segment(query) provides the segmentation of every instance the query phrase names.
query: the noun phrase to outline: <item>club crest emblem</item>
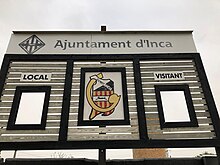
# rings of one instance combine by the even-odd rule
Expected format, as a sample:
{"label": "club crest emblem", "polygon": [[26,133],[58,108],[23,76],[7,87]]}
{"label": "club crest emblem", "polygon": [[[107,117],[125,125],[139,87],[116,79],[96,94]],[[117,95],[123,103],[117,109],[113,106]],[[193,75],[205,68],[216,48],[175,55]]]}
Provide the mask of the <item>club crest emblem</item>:
{"label": "club crest emblem", "polygon": [[108,116],[114,113],[115,109],[119,102],[121,98],[121,95],[116,94],[114,91],[114,83],[111,79],[105,78],[104,79],[103,73],[97,73],[99,74],[90,76],[90,79],[86,87],[86,98],[88,102],[88,103],[91,107],[91,111],[89,116],[89,120],[93,120],[96,116],[100,115],[104,116]]}
{"label": "club crest emblem", "polygon": [[91,68],[81,68],[80,90],[78,118],[78,125],[85,126],[96,126],[119,125],[126,125],[130,123],[129,117],[128,102],[127,89],[126,76],[126,72],[125,68],[115,68],[111,67],[107,68],[108,67],[102,68]]}

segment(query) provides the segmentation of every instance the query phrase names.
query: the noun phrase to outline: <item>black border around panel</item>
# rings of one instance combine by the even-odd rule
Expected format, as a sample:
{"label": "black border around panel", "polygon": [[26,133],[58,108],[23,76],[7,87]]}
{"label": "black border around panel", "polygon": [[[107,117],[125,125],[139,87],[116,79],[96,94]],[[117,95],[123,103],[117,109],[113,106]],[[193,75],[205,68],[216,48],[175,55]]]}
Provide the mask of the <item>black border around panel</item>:
{"label": "black border around panel", "polygon": [[207,76],[206,75],[204,67],[200,56],[194,56],[195,58],[195,62],[197,70],[199,76],[203,91],[207,104],[210,114],[212,122],[213,122],[213,126],[215,130],[216,135],[220,140],[220,123],[219,116],[215,103],[211,90],[208,80]]}
{"label": "black border around panel", "polygon": [[59,141],[53,142],[55,141],[35,142],[1,142],[0,145],[0,149],[3,150],[31,150],[35,149],[38,150],[59,149],[97,149],[101,148],[112,149],[121,149],[142,148],[188,148],[209,147],[220,147],[220,140],[218,139],[190,139],[186,140],[148,140],[147,142],[142,140],[143,141],[137,140],[107,140],[109,141],[104,140],[84,141],[75,141],[63,142]]}
{"label": "black border around panel", "polygon": [[[186,84],[182,84],[184,85],[155,85],[154,88],[155,86],[156,97],[158,109],[160,123],[161,129],[166,128],[186,127],[198,127],[198,123],[195,112],[193,104],[192,99],[189,88],[190,87]],[[188,112],[190,120],[189,122],[166,122],[165,120],[163,106],[160,92],[162,91],[183,91],[184,93],[185,98],[188,110]]]}
{"label": "black border around panel", "polygon": [[1,94],[0,92],[1,95],[0,96],[2,96],[2,91],[3,93],[4,86],[6,79],[7,74],[9,69],[10,64],[10,60],[8,56],[6,54],[5,57],[4,57],[0,72],[0,90]]}
{"label": "black border around panel", "polygon": [[134,71],[135,85],[136,99],[137,107],[138,119],[139,129],[140,139],[146,140],[149,139],[147,131],[147,126],[145,112],[143,96],[143,93],[141,79],[140,64],[139,59],[134,59],[133,64]]}
{"label": "black border around panel", "polygon": [[74,55],[76,54],[65,55],[53,54],[55,55],[37,54],[33,55],[13,54],[6,54],[2,65],[2,69],[0,73],[1,80],[0,85],[1,93],[4,87],[4,82],[7,75],[9,65],[11,61],[66,61],[70,60],[79,61],[85,60],[84,61],[111,60],[133,60],[137,59],[144,60],[195,60],[197,70],[199,74],[200,80],[204,93],[213,123],[217,137],[210,139],[191,139],[169,140],[165,139],[159,140],[154,139],[143,140],[145,139],[135,140],[114,140],[74,141],[49,141],[41,142],[43,141],[33,142],[0,142],[0,150],[28,150],[39,149],[43,150],[52,149],[90,149],[105,148],[109,149],[128,148],[162,148],[197,147],[220,147],[220,122],[217,110],[214,101],[204,69],[200,57],[199,53],[173,53],[167,54],[131,54],[127,55],[123,54],[107,54],[109,55],[100,54],[94,55],[86,54]]}
{"label": "black border around panel", "polygon": [[72,86],[73,68],[73,60],[68,60],[67,63],[66,71],[65,82],[63,98],[62,109],[60,125],[59,137],[59,141],[65,141],[67,140],[68,126],[69,113],[70,109],[71,91]]}
{"label": "black border around panel", "polygon": [[[47,115],[49,103],[51,86],[17,86],[16,89],[12,106],[8,122],[7,129],[8,130],[44,130],[46,126]],[[40,92],[45,92],[44,104],[43,107],[41,120],[41,124],[16,124],[16,120],[20,102],[22,93],[30,93],[33,92],[35,93]]]}
{"label": "black border around panel", "polygon": [[[126,72],[125,68],[107,68],[101,67],[103,68],[81,68],[80,90],[79,108],[78,117],[78,125],[81,126],[99,126],[118,125],[128,125],[130,124],[129,115],[128,102],[127,89],[126,76]],[[122,88],[123,98],[120,99],[123,99],[124,119],[122,120],[95,120],[91,121],[87,120],[83,120],[83,116],[84,108],[83,110],[84,105],[85,87],[85,76],[86,72],[119,72],[121,73],[121,77],[122,85],[121,83]]]}

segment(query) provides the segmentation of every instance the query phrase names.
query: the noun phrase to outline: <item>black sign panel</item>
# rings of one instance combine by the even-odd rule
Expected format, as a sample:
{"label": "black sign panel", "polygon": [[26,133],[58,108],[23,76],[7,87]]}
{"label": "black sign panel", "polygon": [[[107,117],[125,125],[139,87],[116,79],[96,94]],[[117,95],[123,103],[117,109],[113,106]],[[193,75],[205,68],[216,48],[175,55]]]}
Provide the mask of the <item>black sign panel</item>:
{"label": "black sign panel", "polygon": [[[0,149],[55,149],[110,148],[128,148],[179,147],[219,147],[220,125],[218,114],[216,108],[205,73],[199,54],[163,54],[145,55],[141,54],[127,55],[37,55],[11,55],[7,54],[4,59],[1,71],[0,92],[1,92],[0,113],[0,122],[1,128]],[[47,95],[44,103],[46,111],[42,111],[42,123],[36,125],[32,125],[28,129],[24,129],[26,125],[22,125],[22,129],[16,126],[16,114],[23,103],[19,100],[13,99],[16,95],[16,89],[20,91],[19,97],[21,97],[23,89],[28,88],[36,89],[45,86],[50,92],[43,90],[39,91]],[[174,122],[164,122],[161,112],[164,104],[158,101],[159,97],[156,91],[169,91],[171,87],[175,87],[175,91],[183,91],[188,99],[186,104],[189,109],[189,113],[190,119],[188,123]],[[21,77],[25,75],[41,75],[42,79],[47,79],[47,81],[39,81],[39,78],[32,81],[23,81]],[[115,102],[116,106],[112,108]]]}

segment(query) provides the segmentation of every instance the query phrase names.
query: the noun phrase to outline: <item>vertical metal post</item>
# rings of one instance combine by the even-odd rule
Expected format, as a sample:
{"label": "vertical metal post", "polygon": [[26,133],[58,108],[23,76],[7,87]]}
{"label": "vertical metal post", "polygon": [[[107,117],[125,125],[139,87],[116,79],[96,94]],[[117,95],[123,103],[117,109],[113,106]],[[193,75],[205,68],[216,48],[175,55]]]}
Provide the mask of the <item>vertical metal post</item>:
{"label": "vertical metal post", "polygon": [[[99,160],[98,165],[106,165],[106,149],[99,149]],[[100,125],[99,128],[106,128],[106,126]],[[105,133],[98,133],[101,134],[107,134]]]}
{"label": "vertical metal post", "polygon": [[14,153],[13,158],[16,158],[17,154],[17,150],[15,150]]}
{"label": "vertical metal post", "polygon": [[218,165],[220,165],[220,147],[215,147],[217,157],[218,163]]}
{"label": "vertical metal post", "polygon": [[105,25],[102,25],[101,28],[101,32],[106,32],[106,28],[107,29]]}
{"label": "vertical metal post", "polygon": [[98,165],[106,165],[106,149],[99,149],[99,160]]}

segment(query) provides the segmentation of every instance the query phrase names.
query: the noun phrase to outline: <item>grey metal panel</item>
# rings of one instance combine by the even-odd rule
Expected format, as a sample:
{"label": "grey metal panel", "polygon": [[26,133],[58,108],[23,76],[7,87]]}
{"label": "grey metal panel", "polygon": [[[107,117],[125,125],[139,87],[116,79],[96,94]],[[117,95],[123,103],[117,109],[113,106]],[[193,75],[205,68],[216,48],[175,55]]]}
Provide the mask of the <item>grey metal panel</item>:
{"label": "grey metal panel", "polygon": [[[60,116],[61,112],[63,95],[64,85],[66,70],[66,62],[52,61],[45,62],[29,61],[12,62],[10,64],[10,68],[5,82],[4,89],[2,93],[0,105],[0,120],[1,120],[0,124],[2,129],[0,131],[1,136],[0,140],[1,142],[12,141],[17,141],[21,142],[30,141],[58,141],[60,120]],[[44,85],[51,86],[51,94],[49,102],[49,106],[48,110],[46,128],[45,130],[6,130],[7,125],[7,121],[10,113],[16,87],[19,86],[28,86],[39,86]],[[34,81],[30,81],[26,82],[20,81],[21,75],[23,73],[51,73],[52,75],[51,81],[46,82],[40,81],[36,82]]]}
{"label": "grey metal panel", "polygon": [[[215,138],[215,133],[212,132],[214,129],[212,125],[212,121],[210,119],[210,114],[207,106],[206,105],[206,101],[204,97],[203,91],[201,87],[200,80],[198,76],[197,70],[196,70],[194,61],[190,60],[189,61],[179,60],[159,60],[149,61],[140,61],[141,69],[142,80],[143,94],[148,129],[149,133],[149,137],[153,139],[183,139],[181,138],[190,139],[194,139]],[[198,121],[199,127],[175,128],[168,128],[161,130],[159,120],[157,105],[155,94],[154,86],[155,84],[160,85],[184,84],[188,84],[190,89],[191,94],[194,107]],[[180,71],[184,73],[185,79],[183,80],[167,80],[159,81],[154,79],[153,74],[154,72],[158,72],[160,71],[169,71],[171,72],[176,71]],[[157,129],[154,129],[156,125]]]}
{"label": "grey metal panel", "polygon": [[[134,81],[133,66],[133,62],[131,61],[120,61],[114,60],[116,61],[107,61],[104,65],[100,63],[103,61],[90,62],[78,61],[74,63],[72,84],[72,93],[70,110],[69,119],[69,126],[77,128],[77,131],[73,131],[73,129],[69,128],[68,131],[68,140],[80,140],[84,139],[89,140],[105,140],[109,139],[114,140],[129,140],[139,139],[138,121],[137,116],[137,109],[135,91]],[[79,94],[78,90],[79,92],[80,84],[79,86],[80,80],[80,75],[81,67],[84,68],[88,67],[91,68],[104,67],[125,67],[126,69],[126,75],[128,89],[128,103],[129,107],[130,119],[131,123],[130,128],[127,128],[121,129],[121,126],[116,126],[109,128],[105,129],[110,131],[104,131],[107,134],[103,135],[99,135],[99,133],[103,133],[103,128],[94,128],[96,129],[89,127],[85,128],[85,127],[79,128],[77,126],[77,122],[73,123],[70,122],[77,121],[78,117],[78,114],[76,113],[78,109],[72,107],[78,107]],[[85,134],[89,132],[91,134]],[[76,100],[76,102],[72,101]],[[132,132],[129,130],[133,130]],[[94,134],[93,136],[91,132]],[[77,84],[79,85],[74,85]]]}

